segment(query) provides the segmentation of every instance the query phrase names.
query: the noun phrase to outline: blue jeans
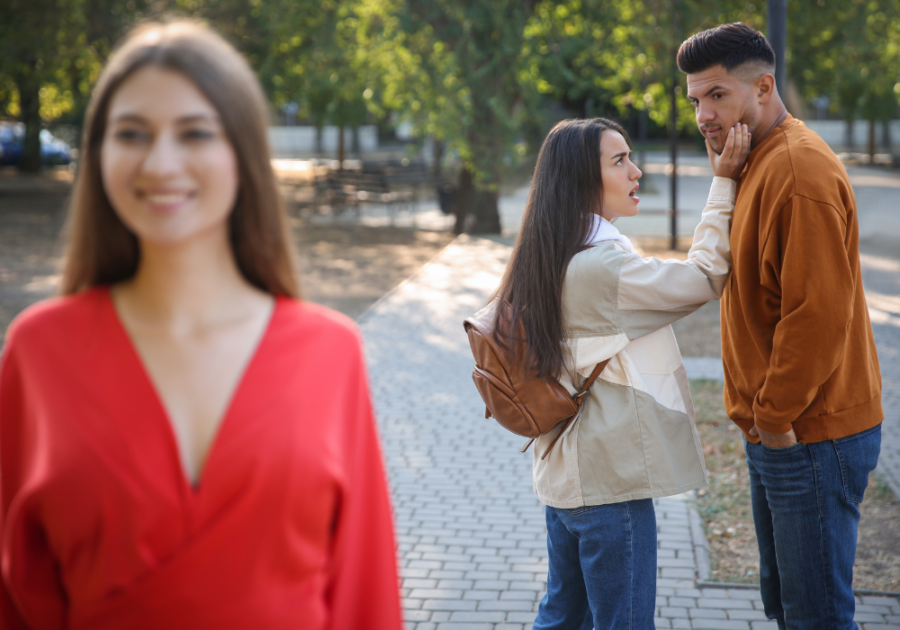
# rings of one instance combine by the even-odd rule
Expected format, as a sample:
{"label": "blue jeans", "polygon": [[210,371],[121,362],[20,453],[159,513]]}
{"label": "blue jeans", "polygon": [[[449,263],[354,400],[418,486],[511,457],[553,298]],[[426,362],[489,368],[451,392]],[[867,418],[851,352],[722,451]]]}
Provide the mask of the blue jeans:
{"label": "blue jeans", "polygon": [[859,509],[870,473],[876,466],[880,450],[881,433],[880,426],[837,440],[807,444],[799,443],[786,448],[774,449],[744,442],[750,476],[752,509],[760,553],[760,588],[766,616],[777,621],[779,630],[857,630],[852,580],[860,515]]}
{"label": "blue jeans", "polygon": [[591,630],[654,630],[657,558],[656,520],[652,500],[646,499],[569,510],[546,507],[547,536],[549,557],[548,590],[540,605],[532,630]]}

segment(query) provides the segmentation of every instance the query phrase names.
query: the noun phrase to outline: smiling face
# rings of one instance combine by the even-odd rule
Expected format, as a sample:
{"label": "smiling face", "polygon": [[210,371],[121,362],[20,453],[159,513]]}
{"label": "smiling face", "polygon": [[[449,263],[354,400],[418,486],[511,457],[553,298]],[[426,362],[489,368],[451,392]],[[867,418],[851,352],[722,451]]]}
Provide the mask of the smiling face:
{"label": "smiling face", "polygon": [[110,101],[107,125],[101,148],[101,172],[104,189],[116,213],[142,244],[172,245],[210,234],[227,239],[227,218],[234,205],[238,190],[238,167],[235,153],[223,130],[216,110],[192,82],[177,72],[154,67],[146,67],[137,71],[122,83]]}
{"label": "smiling face", "polygon": [[618,131],[606,130],[600,136],[601,175],[603,188],[601,216],[609,220],[619,217],[636,215],[639,210],[639,199],[636,194],[639,187],[638,180],[642,175],[640,169],[630,161],[632,151],[625,139]]}
{"label": "smiling face", "polygon": [[715,151],[721,153],[725,145],[728,130],[739,122],[746,124],[753,135],[757,135],[762,105],[768,100],[763,89],[762,99],[760,93],[760,88],[766,88],[766,85],[760,85],[759,75],[763,70],[755,70],[755,66],[749,63],[747,68],[742,66],[729,73],[723,65],[715,65],[703,71],[687,75],[687,96],[694,107],[696,120],[700,131]]}

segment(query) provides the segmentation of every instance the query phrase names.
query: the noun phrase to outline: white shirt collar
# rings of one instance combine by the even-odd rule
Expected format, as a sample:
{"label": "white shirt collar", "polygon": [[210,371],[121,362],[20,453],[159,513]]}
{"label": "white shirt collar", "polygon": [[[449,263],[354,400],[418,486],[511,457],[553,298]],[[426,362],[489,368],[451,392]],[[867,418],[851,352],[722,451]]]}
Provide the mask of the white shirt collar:
{"label": "white shirt collar", "polygon": [[585,240],[585,245],[592,245],[604,241],[612,240],[621,243],[630,252],[634,252],[633,246],[628,238],[621,234],[617,228],[608,220],[595,213],[590,216],[592,216],[592,225],[591,230]]}

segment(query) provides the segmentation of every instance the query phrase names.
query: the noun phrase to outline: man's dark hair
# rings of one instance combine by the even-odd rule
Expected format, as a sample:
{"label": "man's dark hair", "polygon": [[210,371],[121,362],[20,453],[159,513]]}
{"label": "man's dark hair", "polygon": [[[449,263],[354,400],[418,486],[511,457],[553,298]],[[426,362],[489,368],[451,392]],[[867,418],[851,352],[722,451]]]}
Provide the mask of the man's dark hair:
{"label": "man's dark hair", "polygon": [[719,26],[693,35],[682,43],[677,54],[677,63],[680,70],[687,74],[699,73],[717,65],[722,65],[728,72],[749,62],[753,62],[768,67],[774,67],[776,62],[774,51],[763,34],[742,23],[738,22]]}

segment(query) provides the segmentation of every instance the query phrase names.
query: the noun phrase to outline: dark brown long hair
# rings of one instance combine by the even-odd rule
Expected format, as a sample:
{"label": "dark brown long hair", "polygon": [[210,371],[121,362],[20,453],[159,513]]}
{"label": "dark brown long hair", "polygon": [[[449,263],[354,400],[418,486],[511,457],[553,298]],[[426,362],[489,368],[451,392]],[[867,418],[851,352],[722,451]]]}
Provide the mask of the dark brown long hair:
{"label": "dark brown long hair", "polygon": [[81,159],[70,205],[66,254],[61,289],[62,294],[73,294],[96,285],[114,283],[128,279],[136,273],[140,258],[139,241],[117,216],[101,182],[100,154],[107,123],[109,104],[118,87],[137,70],[150,66],[175,71],[192,81],[216,109],[238,162],[239,192],[229,218],[230,241],[240,273],[253,285],[272,294],[299,297],[299,286],[286,217],[271,164],[267,133],[268,109],[264,94],[254,74],[242,56],[218,34],[195,22],[180,20],[164,24],[157,23],[141,26],[128,35],[110,58],[95,87],[87,113],[81,147]]}
{"label": "dark brown long hair", "polygon": [[[563,120],[550,130],[540,150],[535,168],[530,192],[515,247],[496,295],[511,305],[513,329],[521,321],[530,356],[524,359],[531,362],[540,377],[558,378],[564,366],[562,343],[563,339],[562,289],[565,270],[588,236],[592,225],[591,215],[602,207],[603,192],[600,153],[601,134],[607,130],[619,132],[631,147],[631,142],[625,130],[616,122],[603,118]],[[495,323],[495,331],[507,332],[498,319]],[[495,333],[495,338],[502,343],[502,338]]]}

